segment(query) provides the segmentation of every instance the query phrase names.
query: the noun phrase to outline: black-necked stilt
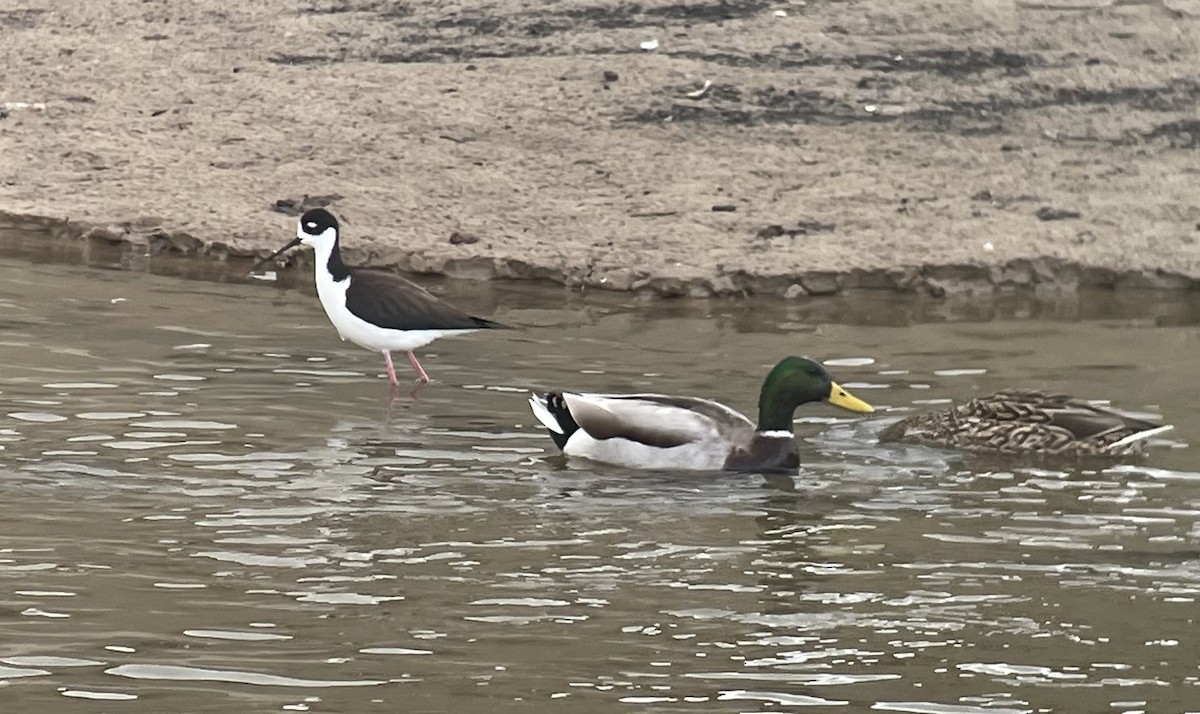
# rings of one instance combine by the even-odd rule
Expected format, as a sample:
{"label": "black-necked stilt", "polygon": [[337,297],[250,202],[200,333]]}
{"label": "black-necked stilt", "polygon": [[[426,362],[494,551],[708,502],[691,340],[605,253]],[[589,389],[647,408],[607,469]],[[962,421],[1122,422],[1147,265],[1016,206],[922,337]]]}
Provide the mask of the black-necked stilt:
{"label": "black-necked stilt", "polygon": [[438,299],[421,286],[392,273],[348,266],[341,259],[339,245],[339,226],[335,217],[325,209],[318,208],[306,212],[300,217],[295,238],[273,254],[256,264],[255,269],[300,244],[313,246],[316,254],[315,278],[319,298],[327,315],[341,337],[367,349],[383,353],[391,386],[398,384],[391,356],[391,351],[404,350],[421,383],[427,383],[429,378],[412,351],[444,336],[462,334],[481,329],[508,328],[501,323],[469,315]]}

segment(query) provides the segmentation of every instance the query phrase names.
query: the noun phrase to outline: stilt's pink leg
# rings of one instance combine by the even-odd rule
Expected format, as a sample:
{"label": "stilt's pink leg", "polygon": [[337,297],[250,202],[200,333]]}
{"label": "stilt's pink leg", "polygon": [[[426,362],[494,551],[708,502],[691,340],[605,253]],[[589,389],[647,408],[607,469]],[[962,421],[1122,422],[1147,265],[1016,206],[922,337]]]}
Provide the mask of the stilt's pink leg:
{"label": "stilt's pink leg", "polygon": [[419,381],[424,384],[430,382],[429,378],[412,351],[408,351],[407,354],[411,364],[415,371],[417,372]]}
{"label": "stilt's pink leg", "polygon": [[391,357],[390,352],[384,351],[384,355],[389,381],[392,386],[396,386],[398,382],[397,378]]}

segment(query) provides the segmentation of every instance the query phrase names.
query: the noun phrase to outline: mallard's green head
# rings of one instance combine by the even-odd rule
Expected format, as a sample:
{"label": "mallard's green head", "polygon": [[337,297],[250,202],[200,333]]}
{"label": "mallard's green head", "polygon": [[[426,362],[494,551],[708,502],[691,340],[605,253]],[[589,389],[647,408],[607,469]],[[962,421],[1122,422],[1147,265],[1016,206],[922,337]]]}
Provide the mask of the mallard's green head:
{"label": "mallard's green head", "polygon": [[764,380],[760,395],[758,431],[786,431],[791,432],[795,409],[801,404],[818,401],[826,401],[831,404],[858,413],[870,413],[874,411],[873,407],[852,395],[834,382],[828,370],[821,364],[808,358],[789,356],[781,360],[768,374]]}

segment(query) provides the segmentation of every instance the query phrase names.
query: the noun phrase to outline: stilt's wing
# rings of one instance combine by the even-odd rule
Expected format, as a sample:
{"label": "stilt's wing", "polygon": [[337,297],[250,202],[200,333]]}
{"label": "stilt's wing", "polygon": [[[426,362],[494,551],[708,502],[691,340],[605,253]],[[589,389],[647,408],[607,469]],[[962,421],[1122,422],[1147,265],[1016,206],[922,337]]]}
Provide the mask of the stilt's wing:
{"label": "stilt's wing", "polygon": [[352,269],[350,277],[351,282],[346,294],[346,306],[354,314],[367,321],[384,328],[406,330],[443,330],[496,328],[505,326],[485,319],[474,317],[437,298],[422,287],[398,275],[374,270]]}

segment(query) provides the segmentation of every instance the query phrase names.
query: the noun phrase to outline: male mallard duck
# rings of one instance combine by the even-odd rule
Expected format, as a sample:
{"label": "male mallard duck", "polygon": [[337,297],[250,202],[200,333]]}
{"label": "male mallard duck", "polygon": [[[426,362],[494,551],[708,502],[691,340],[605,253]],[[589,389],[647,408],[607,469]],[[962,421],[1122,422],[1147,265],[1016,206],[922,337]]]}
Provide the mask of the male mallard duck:
{"label": "male mallard duck", "polygon": [[824,367],[811,359],[789,356],[780,361],[765,377],[760,393],[758,424],[725,405],[701,398],[645,394],[616,395],[557,392],[531,396],[529,403],[536,417],[550,432],[551,438],[565,454],[632,468],[657,469],[754,471],[794,470],[799,463],[793,431],[794,410],[801,404],[820,400],[857,413],[870,413],[875,409],[838,386]]}
{"label": "male mallard duck", "polygon": [[1007,390],[985,397],[977,398],[951,409],[914,415],[886,427],[879,435],[880,441],[904,441],[974,451],[1081,456],[1122,456],[1140,453],[1150,437],[1173,428],[1118,413],[1066,395],[1049,395],[1038,391]]}

